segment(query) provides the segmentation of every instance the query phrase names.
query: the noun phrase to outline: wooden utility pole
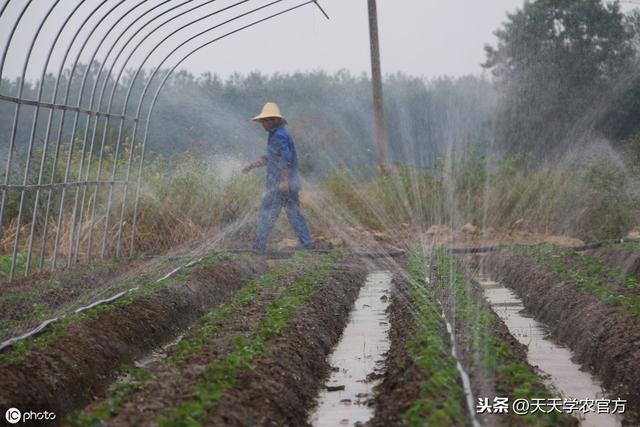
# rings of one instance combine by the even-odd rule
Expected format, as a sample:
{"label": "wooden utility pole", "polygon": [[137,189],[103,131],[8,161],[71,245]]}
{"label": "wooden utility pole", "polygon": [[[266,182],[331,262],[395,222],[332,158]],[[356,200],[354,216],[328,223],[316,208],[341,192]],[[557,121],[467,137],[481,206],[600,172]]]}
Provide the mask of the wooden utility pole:
{"label": "wooden utility pole", "polygon": [[373,97],[374,107],[376,152],[379,164],[383,170],[387,162],[386,141],[384,119],[383,95],[378,33],[377,14],[376,0],[368,0],[369,30],[370,40],[372,79]]}

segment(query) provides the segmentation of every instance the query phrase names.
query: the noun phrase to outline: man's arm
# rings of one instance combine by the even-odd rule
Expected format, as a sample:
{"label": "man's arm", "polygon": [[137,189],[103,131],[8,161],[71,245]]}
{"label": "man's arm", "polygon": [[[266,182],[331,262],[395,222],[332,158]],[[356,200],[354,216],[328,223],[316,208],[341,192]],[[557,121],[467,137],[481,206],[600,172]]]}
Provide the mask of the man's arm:
{"label": "man's arm", "polygon": [[262,158],[258,160],[243,167],[242,172],[246,174],[247,173],[256,168],[258,168],[266,165],[267,161],[265,158]]}

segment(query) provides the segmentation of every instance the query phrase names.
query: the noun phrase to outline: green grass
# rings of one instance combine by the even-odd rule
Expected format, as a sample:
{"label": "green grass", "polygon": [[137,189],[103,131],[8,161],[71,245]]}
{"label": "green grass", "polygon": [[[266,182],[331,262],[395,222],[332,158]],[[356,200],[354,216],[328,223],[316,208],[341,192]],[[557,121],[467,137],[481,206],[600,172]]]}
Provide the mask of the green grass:
{"label": "green grass", "polygon": [[[9,278],[11,269],[12,259],[12,255],[2,255],[0,258],[0,278]],[[15,276],[25,275],[24,274],[26,267],[27,252],[18,252],[16,257]],[[39,262],[32,258],[28,274],[31,274],[37,272],[39,268]],[[50,268],[52,264],[48,261],[45,261],[44,266],[45,269]]]}
{"label": "green grass", "polygon": [[416,322],[417,329],[415,337],[406,343],[409,353],[421,370],[425,378],[420,391],[420,399],[413,404],[402,416],[410,426],[446,426],[456,424],[460,425],[465,423],[466,418],[463,414],[463,409],[466,405],[464,391],[460,385],[459,373],[456,367],[456,363],[451,355],[449,337],[444,323],[440,313],[440,307],[432,290],[425,281],[425,273],[424,269],[426,262],[422,253],[412,252],[409,259],[408,270],[411,283],[410,290],[416,312],[406,315],[413,316]]}
{"label": "green grass", "polygon": [[[481,303],[471,293],[471,284],[463,272],[462,260],[450,254],[446,249],[436,250],[435,259],[437,275],[437,283],[441,286],[445,286],[445,291],[449,292],[455,298],[457,322],[465,327],[464,336],[470,338],[462,341],[462,345],[466,346],[469,354],[480,355],[480,362],[488,372],[495,374],[496,378],[496,390],[499,394],[509,392],[510,401],[520,398],[527,399],[550,397],[552,394],[544,386],[543,379],[530,369],[526,361],[519,361],[514,354],[509,345],[505,342],[493,331],[491,326],[496,317],[493,313],[484,309]],[[548,426],[557,425],[561,414],[557,412],[547,414],[539,413],[518,416],[519,425]]]}
{"label": "green grass", "polygon": [[200,426],[206,417],[208,410],[217,404],[225,391],[234,385],[241,373],[253,368],[252,363],[257,357],[268,353],[267,346],[268,342],[277,336],[288,324],[290,317],[296,309],[308,299],[314,291],[317,284],[325,280],[342,254],[338,252],[334,252],[322,259],[316,267],[308,274],[295,280],[284,288],[278,298],[269,305],[265,315],[258,325],[255,331],[248,336],[238,335],[233,340],[236,349],[224,359],[213,363],[207,366],[200,382],[191,392],[192,401],[173,408],[167,408],[162,416],[157,418],[156,422],[162,426]]}
{"label": "green grass", "polygon": [[560,278],[574,281],[589,293],[593,295],[606,304],[619,306],[628,313],[640,318],[640,295],[626,295],[620,292],[623,287],[635,293],[640,293],[640,284],[634,276],[626,275],[621,269],[613,267],[596,257],[585,256],[573,250],[545,244],[531,247],[509,247],[510,250],[523,254],[532,258],[544,265]]}
{"label": "green grass", "polygon": [[[197,264],[182,270],[170,277],[158,282],[153,281],[142,284],[136,292],[130,293],[110,304],[102,305],[80,313],[71,313],[44,331],[41,335],[21,341],[15,344],[10,351],[0,354],[0,365],[16,364],[22,362],[29,351],[35,348],[43,347],[65,335],[68,325],[85,320],[129,304],[142,297],[165,288],[173,284],[188,281],[194,273],[231,257],[229,254],[217,254],[206,258]],[[136,277],[132,277],[121,285],[128,287],[135,283]]]}

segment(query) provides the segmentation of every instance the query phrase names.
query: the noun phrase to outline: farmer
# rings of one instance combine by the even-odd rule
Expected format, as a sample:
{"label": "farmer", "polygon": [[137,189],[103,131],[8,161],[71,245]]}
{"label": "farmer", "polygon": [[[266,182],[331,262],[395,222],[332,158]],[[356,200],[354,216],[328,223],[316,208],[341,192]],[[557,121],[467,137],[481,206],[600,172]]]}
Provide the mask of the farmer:
{"label": "farmer", "polygon": [[266,249],[268,237],[283,207],[290,223],[298,237],[301,248],[308,249],[313,248],[313,242],[305,220],[301,212],[299,199],[300,183],[298,171],[298,162],[293,140],[285,126],[287,122],[282,116],[278,107],[274,102],[268,102],[263,107],[261,113],[251,120],[261,123],[263,127],[268,133],[267,153],[260,159],[242,168],[243,174],[257,168],[267,165],[266,192],[263,198],[259,214],[255,239],[253,243],[253,250],[263,253]]}

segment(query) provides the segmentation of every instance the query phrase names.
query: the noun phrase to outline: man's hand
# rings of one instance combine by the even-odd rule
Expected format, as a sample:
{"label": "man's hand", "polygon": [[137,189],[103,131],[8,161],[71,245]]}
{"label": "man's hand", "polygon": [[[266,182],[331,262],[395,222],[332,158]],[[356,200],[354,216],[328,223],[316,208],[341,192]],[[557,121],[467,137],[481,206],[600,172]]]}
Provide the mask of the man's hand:
{"label": "man's hand", "polygon": [[279,184],[279,191],[282,193],[286,193],[289,191],[288,180],[281,180]]}
{"label": "man's hand", "polygon": [[288,193],[289,189],[288,177],[289,175],[289,170],[285,169],[280,172],[279,192],[284,193]]}
{"label": "man's hand", "polygon": [[242,173],[246,174],[252,170],[256,168],[264,166],[266,164],[266,160],[262,159],[259,159],[259,160],[247,165],[242,168]]}

